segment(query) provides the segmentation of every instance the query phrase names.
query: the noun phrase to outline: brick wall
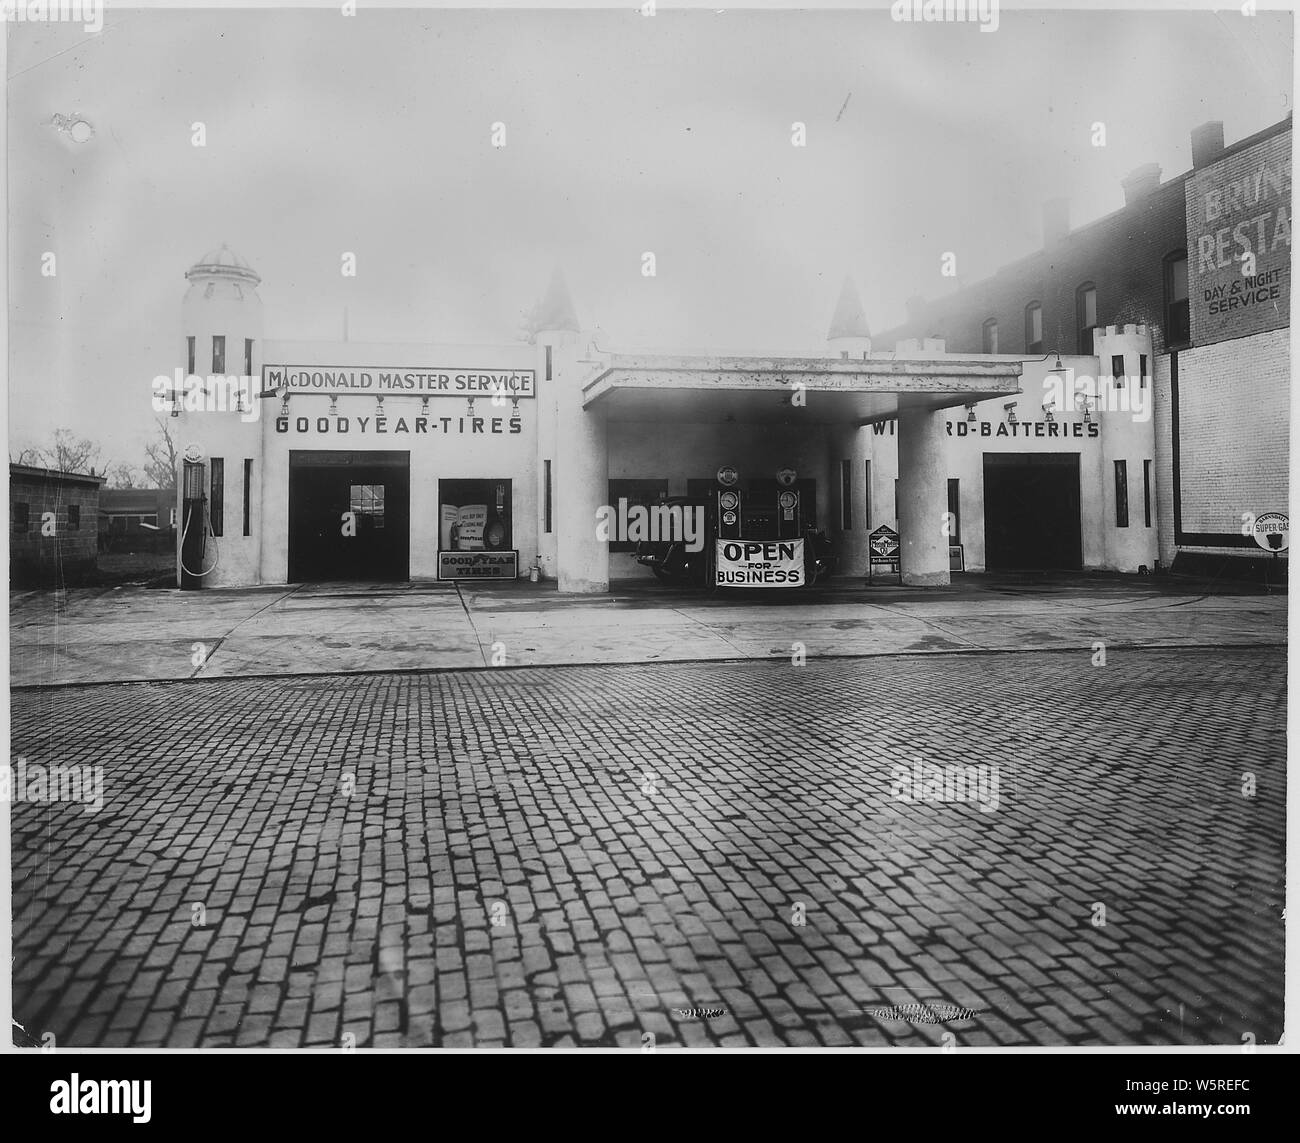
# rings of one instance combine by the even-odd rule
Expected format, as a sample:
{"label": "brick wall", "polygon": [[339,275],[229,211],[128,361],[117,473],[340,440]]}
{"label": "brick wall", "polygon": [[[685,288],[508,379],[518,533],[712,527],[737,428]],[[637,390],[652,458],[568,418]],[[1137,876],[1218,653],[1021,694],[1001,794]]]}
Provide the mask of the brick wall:
{"label": "brick wall", "polygon": [[1179,407],[1182,526],[1184,532],[1240,534],[1242,512],[1288,511],[1288,447],[1290,370],[1289,329],[1199,347],[1179,354]]}
{"label": "brick wall", "polygon": [[[15,583],[53,584],[65,579],[74,579],[94,569],[97,562],[99,485],[10,473],[10,524],[11,577]],[[25,531],[17,531],[15,507],[27,504],[28,521]],[[47,537],[41,533],[45,513],[53,513],[55,534]],[[74,529],[70,522],[70,508],[80,509],[79,526]]]}
{"label": "brick wall", "polygon": [[988,279],[928,304],[917,318],[875,337],[878,349],[891,350],[897,340],[935,335],[946,339],[949,353],[981,353],[983,348],[983,324],[988,317],[997,319],[1000,354],[1026,354],[1025,307],[1036,300],[1043,306],[1042,352],[1077,353],[1076,288],[1087,280],[1096,284],[1097,326],[1146,323],[1152,330],[1156,353],[1164,349],[1164,258],[1186,246],[1184,175],[1168,181],[1139,201],[1074,232],[1056,244],[1007,267]]}

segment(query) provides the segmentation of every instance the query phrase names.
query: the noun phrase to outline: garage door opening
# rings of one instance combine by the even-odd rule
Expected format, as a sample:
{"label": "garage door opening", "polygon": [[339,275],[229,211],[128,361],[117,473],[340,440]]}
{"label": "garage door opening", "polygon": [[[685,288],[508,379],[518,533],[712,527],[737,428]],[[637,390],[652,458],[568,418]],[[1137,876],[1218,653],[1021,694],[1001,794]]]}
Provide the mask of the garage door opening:
{"label": "garage door opening", "polygon": [[409,452],[291,451],[289,482],[289,581],[294,582],[351,581],[405,581],[409,579],[410,495]]}
{"label": "garage door opening", "polygon": [[1080,471],[1079,454],[1008,454],[986,453],[983,458],[986,567],[990,570],[1080,570],[1082,566]]}

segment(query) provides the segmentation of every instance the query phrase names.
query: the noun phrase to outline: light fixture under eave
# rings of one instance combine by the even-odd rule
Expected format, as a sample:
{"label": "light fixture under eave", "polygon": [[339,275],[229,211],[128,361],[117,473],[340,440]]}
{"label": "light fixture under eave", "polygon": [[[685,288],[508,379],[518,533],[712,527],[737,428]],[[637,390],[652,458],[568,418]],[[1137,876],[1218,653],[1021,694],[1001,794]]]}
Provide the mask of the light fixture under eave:
{"label": "light fixture under eave", "polygon": [[967,413],[966,422],[975,422],[977,419],[974,402],[966,404]]}
{"label": "light fixture under eave", "polygon": [[1007,413],[1007,423],[1013,424],[1017,423],[1017,419],[1015,411],[1018,402],[1010,402],[1003,405]]}
{"label": "light fixture under eave", "polygon": [[338,413],[337,396],[331,396],[329,412],[329,415],[337,417]]}
{"label": "light fixture under eave", "polygon": [[423,416],[429,414],[429,396],[425,395],[422,398],[421,412]]}

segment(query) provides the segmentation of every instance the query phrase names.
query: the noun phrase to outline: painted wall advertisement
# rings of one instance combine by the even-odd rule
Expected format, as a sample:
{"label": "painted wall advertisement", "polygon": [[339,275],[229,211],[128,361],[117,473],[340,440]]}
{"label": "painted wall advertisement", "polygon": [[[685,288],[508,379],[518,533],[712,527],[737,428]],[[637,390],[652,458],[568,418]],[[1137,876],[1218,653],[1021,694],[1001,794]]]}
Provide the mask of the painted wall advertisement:
{"label": "painted wall advertisement", "polygon": [[1188,241],[1188,295],[1193,345],[1207,344],[1284,327],[1289,319],[1291,231],[1290,222],[1291,170],[1290,131],[1284,132],[1194,174],[1184,184]]}

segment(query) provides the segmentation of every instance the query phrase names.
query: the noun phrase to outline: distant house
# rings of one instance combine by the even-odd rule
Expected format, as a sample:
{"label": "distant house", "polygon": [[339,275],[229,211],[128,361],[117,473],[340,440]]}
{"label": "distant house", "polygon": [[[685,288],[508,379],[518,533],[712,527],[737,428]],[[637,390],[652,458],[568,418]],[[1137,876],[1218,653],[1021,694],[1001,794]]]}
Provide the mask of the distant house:
{"label": "distant house", "polygon": [[100,493],[99,517],[100,549],[117,551],[169,549],[175,546],[176,489],[104,489]]}
{"label": "distant house", "polygon": [[10,524],[11,582],[16,586],[58,586],[84,577],[97,569],[99,497],[104,477],[15,464],[10,464]]}

